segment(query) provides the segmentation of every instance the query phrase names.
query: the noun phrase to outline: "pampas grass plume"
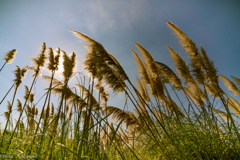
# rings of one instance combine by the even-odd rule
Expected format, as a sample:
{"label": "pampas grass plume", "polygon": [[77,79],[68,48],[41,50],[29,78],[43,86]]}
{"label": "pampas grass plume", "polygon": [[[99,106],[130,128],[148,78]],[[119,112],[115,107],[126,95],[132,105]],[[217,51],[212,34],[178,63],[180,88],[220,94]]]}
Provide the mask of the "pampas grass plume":
{"label": "pampas grass plume", "polygon": [[17,49],[14,49],[6,53],[4,59],[7,63],[11,63],[14,59],[17,52]]}
{"label": "pampas grass plume", "polygon": [[21,70],[19,66],[16,66],[16,70],[14,72],[16,79],[15,77],[14,82],[17,88],[22,84],[22,80],[25,76],[27,72],[27,67],[25,67],[22,69]]}
{"label": "pampas grass plume", "polygon": [[22,111],[22,104],[20,100],[18,98],[17,101],[17,111],[21,113]]}
{"label": "pampas grass plume", "polygon": [[8,104],[7,106],[8,110],[7,112],[4,112],[4,115],[7,120],[10,118],[10,114],[12,113],[12,104],[8,101],[7,100]]}
{"label": "pampas grass plume", "polygon": [[45,62],[46,57],[45,57],[46,43],[43,42],[41,50],[39,56],[36,58],[34,58],[32,59],[35,65],[39,67],[43,67]]}
{"label": "pampas grass plume", "polygon": [[133,55],[134,55],[134,59],[137,65],[137,67],[138,71],[141,76],[141,78],[145,84],[150,84],[150,82],[149,77],[143,62],[141,60],[137,54],[134,50],[131,50]]}
{"label": "pampas grass plume", "polygon": [[63,69],[64,67],[63,75],[65,79],[65,80],[69,78],[73,74],[73,70],[75,66],[76,62],[76,55],[73,51],[71,57],[68,57],[66,53],[63,51],[62,50],[63,56]]}
{"label": "pampas grass plume", "polygon": [[223,82],[224,84],[228,89],[230,91],[236,96],[240,96],[240,90],[238,90],[237,86],[230,80],[224,76],[219,74],[218,75]]}
{"label": "pampas grass plume", "polygon": [[240,79],[236,77],[232,76],[231,77],[235,82],[238,86],[240,90]]}

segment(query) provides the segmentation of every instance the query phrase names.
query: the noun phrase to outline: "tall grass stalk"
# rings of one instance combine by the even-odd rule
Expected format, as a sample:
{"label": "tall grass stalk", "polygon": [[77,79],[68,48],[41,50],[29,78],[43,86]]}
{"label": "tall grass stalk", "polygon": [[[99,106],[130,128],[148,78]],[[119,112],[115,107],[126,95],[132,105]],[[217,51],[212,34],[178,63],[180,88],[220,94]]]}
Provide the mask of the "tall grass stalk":
{"label": "tall grass stalk", "polygon": [[[36,66],[34,67],[36,68],[33,68],[35,72],[34,74],[34,78],[30,88],[30,91],[28,92],[30,93],[40,72],[40,67],[43,67],[44,65],[45,57],[45,53],[46,45],[47,44],[43,43],[42,48],[42,50],[38,58],[34,58],[33,61],[34,61]],[[7,153],[10,146],[12,142],[12,140],[16,131],[17,128],[20,122],[20,120],[22,116],[23,112],[25,109],[27,102],[29,98],[30,94],[29,94],[28,95],[23,106],[23,108],[20,114],[15,127],[12,133],[8,143],[7,144],[5,153]]]}
{"label": "tall grass stalk", "polygon": [[10,51],[5,54],[4,59],[5,61],[0,70],[0,73],[4,67],[6,64],[6,63],[10,63],[14,60],[15,56],[16,52],[17,54],[17,49],[14,49]]}
{"label": "tall grass stalk", "polygon": [[[55,55],[51,48],[48,49],[48,65],[46,69],[50,71],[49,75],[42,77],[49,82],[45,94],[36,103],[32,91],[33,86],[38,87],[36,81],[40,73],[40,68],[44,66],[46,45],[43,44],[39,57],[33,59],[35,66],[29,67],[35,71],[30,89],[26,88],[23,106],[21,101],[17,99],[17,110],[20,114],[14,128],[8,126],[13,126],[12,114],[18,86],[15,80],[13,85],[1,101],[6,99],[11,89],[15,86],[13,98],[8,104],[8,110],[5,114],[7,122],[3,131],[0,135],[1,141],[0,152],[4,154],[23,155],[36,155],[38,159],[140,159],[239,159],[240,138],[239,131],[240,105],[235,98],[227,94],[220,86],[219,76],[227,87],[235,96],[239,96],[239,78],[233,77],[234,82],[222,75],[218,74],[213,62],[207,55],[203,47],[199,47],[183,32],[171,22],[166,23],[172,29],[184,51],[188,56],[190,63],[186,63],[180,53],[175,52],[173,48],[167,46],[176,69],[176,73],[165,64],[156,61],[148,50],[138,43],[134,43],[139,51],[131,50],[139,72],[136,79],[137,85],[132,81],[116,58],[111,54],[97,41],[77,31],[71,31],[86,43],[86,55],[83,63],[89,76],[76,72],[76,53],[69,55],[62,51],[63,64],[62,79],[58,80],[54,78],[59,64],[60,48]],[[119,93],[125,94],[125,103],[109,106],[108,101],[110,97],[110,89],[117,97]],[[76,77],[78,84],[74,85],[70,82]],[[127,105],[133,107],[133,111],[126,110]],[[39,115],[36,107],[43,107]],[[123,104],[123,109],[117,108]]]}

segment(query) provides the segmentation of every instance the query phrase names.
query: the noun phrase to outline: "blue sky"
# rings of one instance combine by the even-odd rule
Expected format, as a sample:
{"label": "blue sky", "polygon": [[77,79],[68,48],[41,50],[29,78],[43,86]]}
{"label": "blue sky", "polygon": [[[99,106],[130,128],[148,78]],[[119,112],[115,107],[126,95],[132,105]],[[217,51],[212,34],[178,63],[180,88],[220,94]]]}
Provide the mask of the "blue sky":
{"label": "blue sky", "polygon": [[[170,46],[178,52],[184,59],[188,57],[177,43],[177,39],[172,35],[172,31],[167,26],[165,21],[173,22],[176,25],[184,32],[199,46],[203,46],[211,59],[213,59],[219,72],[227,77],[234,76],[240,78],[240,74],[239,70],[240,64],[240,34],[239,30],[240,26],[240,1],[236,0],[180,0],[123,0],[119,1],[115,0],[45,0],[38,1],[25,0],[0,0],[0,58],[2,59],[6,52],[15,48],[19,49],[16,58],[12,64],[8,64],[0,74],[1,89],[0,94],[0,100],[10,87],[14,78],[13,70],[15,70],[15,65],[22,67],[26,65],[31,65],[30,59],[39,52],[42,42],[46,42],[47,47],[55,48],[59,47],[68,53],[75,52],[78,57],[78,65],[77,70],[81,72],[83,68],[82,64],[85,52],[84,45],[68,30],[75,30],[83,33],[91,37],[102,44],[122,65],[134,82],[137,71],[130,49],[137,50],[133,42],[138,42],[148,50],[152,54],[156,61],[162,62],[168,65],[174,70],[174,66],[166,47],[166,45]],[[115,100],[112,100],[112,104],[120,104],[120,108],[124,104],[115,95]],[[29,72],[22,86],[22,91],[24,85],[29,84],[31,73]],[[7,109],[3,104],[0,108],[0,114]],[[17,96],[22,97],[23,92],[19,92]],[[39,79],[39,85],[44,85]],[[8,96],[9,100],[13,93]],[[4,63],[3,59],[0,64]],[[39,91],[35,88],[35,92]],[[0,119],[4,118],[0,116]]]}

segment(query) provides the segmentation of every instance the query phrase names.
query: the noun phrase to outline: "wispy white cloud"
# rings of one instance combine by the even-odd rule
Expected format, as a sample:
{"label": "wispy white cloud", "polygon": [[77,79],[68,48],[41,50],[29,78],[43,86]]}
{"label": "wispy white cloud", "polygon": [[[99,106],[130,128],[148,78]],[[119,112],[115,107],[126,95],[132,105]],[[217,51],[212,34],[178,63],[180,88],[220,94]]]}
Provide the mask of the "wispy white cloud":
{"label": "wispy white cloud", "polygon": [[127,27],[127,28],[132,26],[132,23],[142,17],[143,17],[144,11],[144,7],[148,4],[146,3],[137,3],[139,2],[134,0],[132,1],[113,1],[105,1],[98,0],[94,1],[91,1],[91,3],[87,4],[88,9],[87,11],[87,15],[84,20],[85,20],[86,24],[91,31],[94,32],[98,29],[102,29],[105,30],[122,27]]}

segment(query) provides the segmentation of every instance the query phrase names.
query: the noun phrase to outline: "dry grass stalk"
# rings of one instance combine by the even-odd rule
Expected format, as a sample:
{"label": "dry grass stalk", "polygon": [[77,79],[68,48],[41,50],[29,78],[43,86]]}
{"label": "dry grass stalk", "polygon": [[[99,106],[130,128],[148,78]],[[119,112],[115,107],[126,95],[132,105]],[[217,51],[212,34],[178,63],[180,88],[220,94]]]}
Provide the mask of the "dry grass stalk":
{"label": "dry grass stalk", "polygon": [[143,57],[144,61],[145,59],[147,73],[148,73],[149,79],[151,85],[152,91],[152,95],[154,95],[156,97],[162,97],[164,94],[162,80],[160,77],[157,67],[157,66],[153,58],[149,52],[142,46],[136,42],[135,43],[135,44],[139,50],[139,51]]}
{"label": "dry grass stalk", "polygon": [[20,100],[18,98],[17,101],[17,111],[21,113],[22,111],[22,104]]}
{"label": "dry grass stalk", "polygon": [[107,92],[109,91],[105,90],[106,89],[102,86],[101,82],[99,82],[93,87],[96,88],[99,92],[99,94],[101,98],[101,105],[103,106],[107,106],[107,102],[109,99],[109,94]]}
{"label": "dry grass stalk", "polygon": [[7,63],[11,63],[14,59],[17,52],[17,49],[14,49],[10,51],[5,54],[4,59]]}
{"label": "dry grass stalk", "polygon": [[154,110],[153,112],[155,116],[156,116],[159,121],[160,121],[164,120],[162,119],[171,120],[171,118],[161,111],[159,110]]}
{"label": "dry grass stalk", "polygon": [[182,112],[181,110],[173,100],[168,97],[165,97],[165,107],[171,112],[177,116],[179,116],[181,118],[185,118],[185,116]]}
{"label": "dry grass stalk", "polygon": [[34,63],[34,67],[30,67],[30,69],[34,70],[33,78],[34,77],[36,77],[40,75],[40,67],[44,67],[46,57],[45,54],[46,47],[46,43],[43,42],[42,47],[40,53],[38,57],[32,59],[33,63]]}
{"label": "dry grass stalk", "polygon": [[239,87],[240,90],[240,79],[236,77],[232,76],[231,75],[232,78]]}
{"label": "dry grass stalk", "polygon": [[190,72],[189,68],[185,62],[181,57],[180,55],[175,52],[172,48],[167,46],[167,47],[169,50],[174,62],[177,69],[177,71],[180,77],[181,77],[186,81],[184,82],[188,85],[188,89],[192,91],[190,92],[196,96],[202,95],[200,96],[202,97],[204,101],[205,99],[204,95],[203,93],[193,78]]}
{"label": "dry grass stalk", "polygon": [[229,98],[227,102],[228,105],[237,117],[240,118],[240,105],[234,98],[229,95],[226,96]]}
{"label": "dry grass stalk", "polygon": [[123,91],[126,86],[124,82],[125,80],[129,80],[125,72],[121,66],[113,56],[109,53],[106,50],[102,45],[91,38],[81,33],[76,31],[72,31],[78,38],[83,39],[85,43],[88,43],[87,47],[86,45],[87,51],[86,56],[84,61],[85,69],[86,70],[95,78],[99,81],[104,81],[109,87],[113,89],[114,92],[119,93]]}
{"label": "dry grass stalk", "polygon": [[49,76],[47,76],[43,75],[42,77],[49,82],[53,81],[52,82],[53,87],[54,86],[63,85],[62,82],[56,79]]}
{"label": "dry grass stalk", "polygon": [[178,39],[179,37],[179,42],[182,46],[184,50],[185,48],[186,53],[190,54],[188,55],[190,56],[194,56],[198,54],[198,49],[195,44],[185,33],[180,30],[177,26],[170,22],[166,22],[169,27],[174,31],[174,33],[177,37]]}
{"label": "dry grass stalk", "polygon": [[136,75],[136,77],[137,87],[139,92],[145,101],[148,102],[150,101],[150,98],[146,87],[144,83],[142,82],[141,81]]}
{"label": "dry grass stalk", "polygon": [[137,68],[142,80],[145,84],[150,84],[150,82],[149,77],[144,64],[139,57],[135,51],[131,50],[134,56],[134,59],[137,65]]}
{"label": "dry grass stalk", "polygon": [[83,111],[82,112],[82,118],[81,116],[82,120],[82,121],[86,128],[87,125],[90,129],[91,128],[94,126],[94,120],[92,114],[91,116],[91,112],[90,115],[88,112],[90,111],[85,110]]}
{"label": "dry grass stalk", "polygon": [[30,92],[28,86],[25,85],[25,92],[24,99],[27,100],[29,96]]}
{"label": "dry grass stalk", "polygon": [[66,56],[68,55],[63,51],[62,50],[63,56],[63,67],[64,69],[63,74],[65,81],[71,77],[73,73],[74,68],[76,63],[76,55],[73,51],[70,57]]}
{"label": "dry grass stalk", "polygon": [[8,120],[10,119],[10,116],[12,112],[12,104],[8,101],[7,100],[8,103],[7,108],[8,108],[6,112],[4,112],[4,115],[7,121]]}
{"label": "dry grass stalk", "polygon": [[43,42],[41,50],[39,56],[37,58],[33,58],[32,61],[34,62],[35,66],[39,67],[43,67],[45,62],[46,57],[45,57],[46,43]]}
{"label": "dry grass stalk", "polygon": [[169,51],[174,63],[175,63],[176,68],[179,75],[181,77],[185,80],[185,83],[189,83],[188,82],[193,80],[193,79],[190,73],[190,70],[188,66],[183,59],[182,59],[180,55],[175,52],[171,47],[167,46],[167,47],[169,50]]}
{"label": "dry grass stalk", "polygon": [[73,107],[72,105],[68,114],[68,121],[71,121],[73,113]]}
{"label": "dry grass stalk", "polygon": [[194,103],[198,105],[199,106],[203,107],[204,106],[204,102],[203,102],[201,97],[200,96],[199,94],[198,96],[193,93],[187,88],[183,87],[184,90]]}
{"label": "dry grass stalk", "polygon": [[230,91],[236,96],[240,96],[240,91],[234,83],[230,80],[224,76],[219,74],[220,75],[218,75],[223,82],[224,84],[228,89]]}
{"label": "dry grass stalk", "polygon": [[123,140],[127,143],[129,143],[129,140],[127,135],[123,130],[120,126],[118,134],[119,133],[121,134],[119,134]]}
{"label": "dry grass stalk", "polygon": [[191,72],[192,70],[193,75],[200,84],[204,84],[203,83],[205,79],[204,74],[201,68],[202,68],[202,59],[198,51],[198,49],[194,42],[184,33],[180,30],[177,26],[170,22],[167,22],[168,26],[172,29],[177,37],[178,39],[179,37],[179,42],[180,44],[188,55],[191,61],[190,65],[192,68]]}
{"label": "dry grass stalk", "polygon": [[104,111],[104,113],[106,113],[111,114],[113,119],[118,122],[120,121],[124,121],[122,122],[125,123],[127,128],[131,127],[129,128],[136,127],[137,125],[137,119],[133,113],[129,111],[124,111],[116,107],[111,106],[107,106]]}
{"label": "dry grass stalk", "polygon": [[34,93],[32,91],[29,96],[29,102],[32,103],[33,103],[34,99]]}
{"label": "dry grass stalk", "polygon": [[54,108],[54,106],[52,102],[51,105],[51,115],[50,113],[51,117],[53,117],[55,113]]}
{"label": "dry grass stalk", "polygon": [[15,66],[18,68],[13,72],[15,73],[15,77],[16,77],[14,80],[14,82],[17,88],[22,84],[22,80],[26,75],[27,71],[27,67],[25,67],[21,69],[20,68],[19,66]]}
{"label": "dry grass stalk", "polygon": [[48,62],[48,67],[47,68],[52,71],[57,70],[58,70],[59,61],[60,55],[60,48],[57,48],[57,55],[54,56],[54,53],[52,48],[49,48],[48,54],[49,64]]}
{"label": "dry grass stalk", "polygon": [[228,118],[227,113],[224,112],[218,109],[213,109],[214,112],[217,113],[223,118],[227,121]]}
{"label": "dry grass stalk", "polygon": [[209,58],[206,53],[206,52],[202,46],[200,47],[200,51],[202,62],[202,69],[206,72],[204,73],[205,77],[205,79],[208,83],[209,85],[208,89],[210,87],[215,90],[218,95],[216,95],[218,96],[223,93],[222,89],[220,88],[218,79],[217,70],[214,65],[214,62],[211,60]]}
{"label": "dry grass stalk", "polygon": [[45,121],[49,121],[48,120],[50,116],[50,105],[47,105],[47,108],[45,110],[44,116],[43,116],[45,120]]}
{"label": "dry grass stalk", "polygon": [[158,66],[158,70],[160,70],[160,72],[162,75],[164,79],[165,84],[166,83],[170,83],[174,85],[173,86],[177,89],[181,89],[182,87],[181,81],[175,73],[166,65],[160,62],[156,62]]}
{"label": "dry grass stalk", "polygon": [[204,87],[205,87],[207,92],[213,97],[215,98],[219,97],[218,92],[212,87],[214,86],[207,84],[209,83],[204,83]]}
{"label": "dry grass stalk", "polygon": [[76,84],[76,86],[79,90],[81,94],[82,91],[85,96],[85,98],[82,98],[88,100],[89,98],[89,102],[91,106],[92,107],[96,110],[99,110],[100,109],[100,105],[99,104],[95,98],[90,91],[83,86],[78,84]]}

